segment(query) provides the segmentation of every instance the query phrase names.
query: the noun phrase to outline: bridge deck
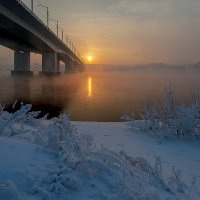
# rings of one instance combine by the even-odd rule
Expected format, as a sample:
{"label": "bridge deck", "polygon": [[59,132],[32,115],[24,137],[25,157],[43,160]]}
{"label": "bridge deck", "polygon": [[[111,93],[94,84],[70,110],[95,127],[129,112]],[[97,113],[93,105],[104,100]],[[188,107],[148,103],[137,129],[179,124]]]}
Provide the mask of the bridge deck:
{"label": "bridge deck", "polygon": [[54,52],[58,53],[59,59],[63,61],[67,59],[73,60],[80,64],[83,64],[82,60],[66,45],[41,21],[38,17],[19,0],[1,0],[0,3],[0,43],[5,46],[14,50],[37,52],[37,53],[50,52]]}

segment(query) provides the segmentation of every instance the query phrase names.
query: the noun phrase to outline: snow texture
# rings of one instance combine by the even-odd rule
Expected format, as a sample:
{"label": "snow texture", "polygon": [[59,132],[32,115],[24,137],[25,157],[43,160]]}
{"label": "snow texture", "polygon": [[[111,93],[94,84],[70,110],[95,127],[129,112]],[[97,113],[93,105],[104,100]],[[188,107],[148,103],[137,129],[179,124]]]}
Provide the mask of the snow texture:
{"label": "snow texture", "polygon": [[122,199],[129,200],[157,200],[162,199],[164,200],[185,199],[192,194],[194,189],[181,180],[181,173],[174,168],[172,178],[166,181],[163,177],[163,172],[162,159],[158,157],[154,160],[154,165],[150,164],[146,159],[138,156],[134,157],[122,150],[121,152],[109,150],[102,145],[101,148],[96,147],[92,139],[91,135],[79,134],[74,125],[72,125],[67,116],[61,116],[52,120],[40,119],[34,119],[39,114],[31,111],[31,105],[22,105],[21,110],[11,114],[4,111],[2,106],[0,117],[1,124],[0,149],[0,199],[7,200],[14,199],[29,199],[34,200],[41,199],[45,200],[70,199],[77,199],[86,200],[90,199],[101,200],[118,200]]}
{"label": "snow texture", "polygon": [[123,120],[128,121],[130,126],[134,128],[138,128],[145,131],[150,131],[154,133],[158,133],[165,137],[180,137],[180,138],[184,137],[192,139],[199,139],[200,135],[200,100],[197,91],[192,91],[192,101],[190,105],[186,105],[183,100],[178,101],[175,97],[175,86],[170,85],[170,86],[165,88],[163,101],[160,104],[152,102],[148,97],[146,100],[146,104],[141,107],[140,112],[141,117],[143,121],[143,126],[138,127],[138,123],[135,122],[134,114],[130,113],[125,113],[122,117]]}

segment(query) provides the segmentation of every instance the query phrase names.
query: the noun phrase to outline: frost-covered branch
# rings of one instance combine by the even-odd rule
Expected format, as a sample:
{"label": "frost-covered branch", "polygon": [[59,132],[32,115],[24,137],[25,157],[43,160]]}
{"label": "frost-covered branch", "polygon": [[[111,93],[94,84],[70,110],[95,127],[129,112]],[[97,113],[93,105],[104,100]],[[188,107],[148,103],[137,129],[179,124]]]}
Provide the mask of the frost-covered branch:
{"label": "frost-covered branch", "polygon": [[[175,97],[175,86],[170,85],[169,87],[165,87],[164,94],[164,98],[162,102],[158,105],[149,100],[141,107],[140,112],[140,116],[144,122],[143,129],[149,130],[153,132],[157,131],[162,132],[165,136],[170,135],[196,137],[200,137],[200,104],[198,92],[194,90],[192,92],[191,104],[186,105],[183,100],[178,103]],[[133,121],[136,128],[137,124],[134,117],[133,119],[130,114],[126,114],[125,120],[132,124]]]}

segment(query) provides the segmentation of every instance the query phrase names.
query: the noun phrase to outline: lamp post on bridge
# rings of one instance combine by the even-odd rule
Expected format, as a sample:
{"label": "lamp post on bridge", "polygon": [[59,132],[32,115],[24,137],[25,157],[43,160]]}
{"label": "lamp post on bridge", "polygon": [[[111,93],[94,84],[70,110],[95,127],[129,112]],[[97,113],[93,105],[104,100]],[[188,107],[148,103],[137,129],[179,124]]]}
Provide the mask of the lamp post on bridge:
{"label": "lamp post on bridge", "polygon": [[62,29],[62,42],[63,40],[63,34],[64,36],[63,27]]}
{"label": "lamp post on bridge", "polygon": [[71,49],[73,53],[73,42],[71,42]]}
{"label": "lamp post on bridge", "polygon": [[67,34],[66,37],[66,43],[69,48],[80,58],[81,58],[80,54],[72,42],[69,38]]}
{"label": "lamp post on bridge", "polygon": [[[46,9],[47,17],[47,25],[49,28],[49,8],[46,6],[40,4],[37,6],[42,7]],[[32,1],[33,1],[34,0],[32,0]]]}
{"label": "lamp post on bridge", "polygon": [[71,48],[71,44],[72,44],[70,39],[68,39],[69,45],[70,50]]}
{"label": "lamp post on bridge", "polygon": [[73,46],[73,44],[71,40],[71,38],[70,40],[67,34],[66,36],[66,43],[68,47],[72,50]]}
{"label": "lamp post on bridge", "polygon": [[69,39],[67,34],[66,36],[66,44],[68,47],[69,43],[68,45],[69,42]]}
{"label": "lamp post on bridge", "polygon": [[56,22],[57,35],[58,37],[58,31],[59,27],[58,24],[58,20],[52,19],[48,19],[55,22]]}
{"label": "lamp post on bridge", "polygon": [[76,48],[74,44],[72,44],[72,48],[73,46],[72,50],[75,55],[76,53]]}
{"label": "lamp post on bridge", "polygon": [[33,12],[34,7],[33,2],[33,0],[31,0],[31,11]]}
{"label": "lamp post on bridge", "polygon": [[59,28],[63,31],[61,32],[62,34],[62,43],[64,39],[64,33],[63,28],[59,27],[57,28]]}

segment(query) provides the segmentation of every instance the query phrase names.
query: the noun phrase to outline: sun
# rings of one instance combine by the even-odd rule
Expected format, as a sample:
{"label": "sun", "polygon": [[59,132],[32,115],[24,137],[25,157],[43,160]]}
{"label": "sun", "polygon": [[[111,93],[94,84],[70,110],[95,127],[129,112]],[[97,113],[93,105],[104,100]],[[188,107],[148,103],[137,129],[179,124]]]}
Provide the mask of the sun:
{"label": "sun", "polygon": [[88,57],[87,55],[87,60],[88,62],[92,62],[93,60],[93,58],[90,54]]}

